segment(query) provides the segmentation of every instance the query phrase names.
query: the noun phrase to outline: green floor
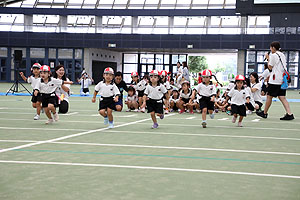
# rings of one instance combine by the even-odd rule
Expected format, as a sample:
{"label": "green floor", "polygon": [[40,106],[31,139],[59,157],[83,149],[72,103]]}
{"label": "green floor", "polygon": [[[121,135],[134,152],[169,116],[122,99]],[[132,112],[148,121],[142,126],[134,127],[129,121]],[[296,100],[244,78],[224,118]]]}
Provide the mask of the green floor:
{"label": "green floor", "polygon": [[[114,112],[115,124],[116,128],[108,130],[103,124],[103,118],[97,115],[98,103],[91,103],[91,98],[83,97],[71,97],[69,115],[60,115],[60,121],[51,125],[45,125],[46,118],[43,114],[40,121],[33,121],[35,112],[31,105],[30,96],[0,96],[0,149],[9,151],[0,152],[0,199],[145,199],[244,199],[273,199],[300,199],[300,103],[289,103],[297,119],[286,122],[278,120],[284,113],[281,103],[274,102],[269,113],[269,118],[265,120],[252,115],[245,118],[242,129],[231,123],[231,117],[223,113],[217,114],[214,120],[208,120],[208,129],[201,128],[201,114],[170,114],[164,119],[159,121],[159,128],[155,130],[149,129],[152,125],[149,114],[118,112]],[[299,91],[288,91],[288,98],[300,99]],[[6,92],[10,84],[0,84],[0,92]],[[78,93],[79,86],[72,86],[74,93]],[[31,145],[19,147],[27,144]]]}

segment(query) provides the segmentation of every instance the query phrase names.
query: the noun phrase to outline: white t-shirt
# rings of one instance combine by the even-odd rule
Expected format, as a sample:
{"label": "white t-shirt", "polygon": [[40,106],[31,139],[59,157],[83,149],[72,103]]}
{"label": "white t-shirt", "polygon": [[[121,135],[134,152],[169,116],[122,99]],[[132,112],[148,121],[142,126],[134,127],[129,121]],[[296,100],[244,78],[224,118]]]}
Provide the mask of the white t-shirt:
{"label": "white t-shirt", "polygon": [[174,101],[172,102],[177,103],[179,100],[179,98],[175,99],[175,97],[174,99],[172,95],[171,98],[170,97],[169,102],[170,102]]}
{"label": "white t-shirt", "polygon": [[196,88],[197,92],[202,98],[202,96],[206,97],[210,97],[214,95],[216,95],[216,89],[215,85],[211,82],[211,83],[207,85],[202,82],[203,83],[198,84]]}
{"label": "white t-shirt", "polygon": [[250,97],[250,95],[246,89],[244,88],[240,90],[240,91],[236,89],[236,87],[232,88],[228,94],[229,97],[231,97],[231,104],[240,105],[245,105],[246,102],[246,98],[249,97]]}
{"label": "white t-shirt", "polygon": [[165,81],[167,82],[163,83],[166,89],[168,90],[172,89],[170,85],[170,82],[169,81]]}
{"label": "white t-shirt", "polygon": [[167,92],[167,90],[163,84],[160,84],[154,87],[150,84],[148,84],[145,89],[144,94],[148,96],[150,99],[157,100],[161,100],[163,98],[164,94],[168,93]]}
{"label": "white t-shirt", "polygon": [[120,92],[117,86],[112,82],[109,84],[107,84],[102,81],[98,83],[95,87],[95,91],[99,92],[99,95],[101,95],[101,97],[114,97],[121,94],[120,93]]}
{"label": "white t-shirt", "polygon": [[30,76],[29,78],[28,76],[27,82],[30,83],[32,88],[34,89],[36,84],[38,83],[36,82],[40,82],[41,78],[40,77],[36,78],[34,76]]}
{"label": "white t-shirt", "polygon": [[137,95],[129,96],[128,94],[125,101],[127,102],[130,101],[137,101],[138,99]]}
{"label": "white t-shirt", "polygon": [[183,90],[180,91],[180,93],[179,97],[185,99],[190,99],[192,96],[192,90],[193,89],[189,88],[187,93],[185,94]]}
{"label": "white t-shirt", "polygon": [[[285,55],[281,52],[278,51],[275,53],[270,54],[269,58],[269,62],[268,64],[272,66],[272,71],[270,74],[269,83],[272,84],[277,85],[281,85],[283,81],[283,74],[286,68],[286,60]],[[274,80],[273,76],[275,73],[275,78]],[[281,57],[281,62],[280,60]],[[280,55],[280,59],[279,57]]]}
{"label": "white t-shirt", "polygon": [[226,92],[228,93],[231,89],[235,87],[235,83],[231,82],[230,82],[227,87]]}
{"label": "white t-shirt", "polygon": [[142,81],[138,82],[135,88],[137,91],[142,91],[146,89],[147,82],[144,80],[140,80]]}
{"label": "white t-shirt", "polygon": [[255,88],[258,89],[254,92],[252,92],[254,101],[257,101],[262,103],[263,102],[262,100],[261,93],[261,89],[262,85],[259,81],[259,83],[252,84],[251,82],[251,88]]}
{"label": "white t-shirt", "polygon": [[250,96],[250,103],[251,103],[253,107],[255,107],[255,103],[253,95],[252,91],[251,93],[251,88],[250,87],[246,87],[245,89]]}
{"label": "white t-shirt", "polygon": [[82,88],[89,88],[89,87],[92,83],[91,79],[87,78],[88,79],[83,79],[80,81],[81,87]]}
{"label": "white t-shirt", "polygon": [[[69,93],[64,91],[61,86],[59,87],[55,90],[56,95],[60,97],[62,93],[63,95],[64,93],[64,99],[62,100],[67,100],[65,101],[69,102]],[[68,88],[70,91],[70,84],[64,84],[64,86]],[[70,81],[68,78],[65,80]]]}
{"label": "white t-shirt", "polygon": [[270,72],[269,69],[265,69],[263,73],[262,72],[263,82],[266,86],[267,82],[264,81],[270,76]]}
{"label": "white t-shirt", "polygon": [[51,77],[49,77],[48,82],[49,83],[45,83],[43,79],[39,79],[41,80],[37,82],[34,89],[39,90],[40,93],[45,94],[50,94],[55,92],[55,90],[63,84],[63,80],[58,79]]}

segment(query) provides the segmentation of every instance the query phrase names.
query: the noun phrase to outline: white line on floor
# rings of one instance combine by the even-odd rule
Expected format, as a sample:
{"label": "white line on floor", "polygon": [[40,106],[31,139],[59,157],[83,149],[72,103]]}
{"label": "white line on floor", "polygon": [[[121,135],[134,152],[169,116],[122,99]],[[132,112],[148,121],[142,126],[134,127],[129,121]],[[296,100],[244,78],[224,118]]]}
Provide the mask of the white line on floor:
{"label": "white line on floor", "polygon": [[253,176],[270,177],[285,178],[296,179],[300,179],[300,176],[283,175],[277,174],[272,174],[254,173],[248,172],[228,171],[213,170],[199,169],[175,168],[161,167],[141,166],[120,165],[102,164],[97,164],[79,163],[75,163],[55,162],[47,162],[27,161],[18,161],[0,160],[0,163],[21,164],[26,164],[53,165],[74,166],[96,167],[117,168],[137,169],[150,170],[156,170],[173,171],[194,172],[208,173],[227,174],[242,175]]}
{"label": "white line on floor", "polygon": [[[162,146],[158,146],[142,145],[122,144],[111,144],[91,143],[71,142],[50,142],[46,144],[58,144],[77,145],[98,146],[119,147],[141,148],[164,149],[168,149],[185,150],[208,151],[226,152],[245,153],[266,154],[281,155],[285,155],[300,156],[300,153],[288,152],[279,152],[259,151],[248,150],[228,149],[222,149],[210,148],[190,147],[182,147]],[[0,142],[10,142],[14,143],[21,142],[19,143],[35,142],[39,142],[41,141],[23,140],[0,140]]]}
{"label": "white line on floor", "polygon": [[31,128],[33,127],[29,128],[15,127],[0,127],[0,129],[15,130],[40,130],[55,131],[90,131],[86,129],[71,129],[55,128]]}
{"label": "white line on floor", "polygon": [[71,115],[75,115],[79,113],[77,112],[72,112],[70,113],[64,114],[62,115],[67,115],[67,116]]}
{"label": "white line on floor", "polygon": [[261,120],[259,119],[255,119],[250,121],[254,122],[259,122]]}
{"label": "white line on floor", "polygon": [[221,121],[224,121],[230,119],[228,118],[222,118],[217,120]]}
{"label": "white line on floor", "polygon": [[186,118],[188,120],[196,118],[197,117],[194,116]]}

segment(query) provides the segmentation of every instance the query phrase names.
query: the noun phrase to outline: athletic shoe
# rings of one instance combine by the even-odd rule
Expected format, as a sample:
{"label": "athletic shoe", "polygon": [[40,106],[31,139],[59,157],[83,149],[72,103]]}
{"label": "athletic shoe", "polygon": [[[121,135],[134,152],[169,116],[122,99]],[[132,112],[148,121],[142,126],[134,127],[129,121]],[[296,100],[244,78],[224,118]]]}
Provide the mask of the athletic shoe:
{"label": "athletic shoe", "polygon": [[213,112],[218,113],[218,109],[214,109],[216,110]]}
{"label": "athletic shoe", "polygon": [[49,119],[44,123],[47,124],[51,124],[55,121],[53,119]]}
{"label": "athletic shoe", "polygon": [[113,122],[109,122],[109,124],[108,128],[110,129],[114,128],[114,126]]}
{"label": "athletic shoe", "polygon": [[265,114],[264,111],[260,111],[262,112],[256,112],[257,115],[263,118],[267,118],[268,116],[268,114]]}
{"label": "athletic shoe", "polygon": [[235,123],[237,118],[235,117],[232,118],[232,123]]}
{"label": "athletic shoe", "polygon": [[202,127],[205,128],[207,127],[207,124],[204,120],[202,123]]}
{"label": "athletic shoe", "polygon": [[165,111],[165,114],[168,114],[169,112],[167,108]]}
{"label": "athletic shoe", "polygon": [[52,116],[54,116],[54,120],[57,121],[59,120],[59,116],[58,113],[56,113]]}
{"label": "athletic shoe", "polygon": [[188,113],[193,114],[194,114],[194,112],[192,110]]}
{"label": "athletic shoe", "polygon": [[214,113],[212,113],[211,115],[210,113],[210,118],[213,119],[214,119]]}
{"label": "athletic shoe", "polygon": [[251,115],[252,113],[252,111],[251,110],[247,110],[246,113],[246,115]]}
{"label": "athletic shoe", "polygon": [[196,108],[196,112],[199,113],[202,111],[198,109],[197,110]]}
{"label": "athletic shoe", "polygon": [[104,117],[104,125],[107,125],[109,121],[108,122],[108,117]]}
{"label": "athletic shoe", "polygon": [[151,128],[154,129],[158,128],[158,123],[154,123]]}
{"label": "athletic shoe", "polygon": [[34,120],[39,120],[40,119],[40,115],[36,114],[34,117]]}
{"label": "athletic shoe", "polygon": [[243,127],[242,122],[238,122],[238,127]]}
{"label": "athletic shoe", "polygon": [[287,112],[286,115],[283,117],[279,119],[282,120],[291,120],[295,119],[293,114],[289,115]]}
{"label": "athletic shoe", "polygon": [[131,109],[127,109],[129,110],[126,110],[126,112],[131,112]]}
{"label": "athletic shoe", "polygon": [[227,116],[228,115],[231,115],[231,111],[226,111]]}
{"label": "athletic shoe", "polygon": [[179,113],[180,114],[184,113],[184,110],[180,110]]}
{"label": "athletic shoe", "polygon": [[140,109],[140,112],[145,113],[145,108],[141,108],[143,109]]}
{"label": "athletic shoe", "polygon": [[138,112],[139,110],[138,109],[134,109],[134,112]]}
{"label": "athletic shoe", "polygon": [[160,114],[160,119],[164,119],[164,114],[162,114],[161,116]]}

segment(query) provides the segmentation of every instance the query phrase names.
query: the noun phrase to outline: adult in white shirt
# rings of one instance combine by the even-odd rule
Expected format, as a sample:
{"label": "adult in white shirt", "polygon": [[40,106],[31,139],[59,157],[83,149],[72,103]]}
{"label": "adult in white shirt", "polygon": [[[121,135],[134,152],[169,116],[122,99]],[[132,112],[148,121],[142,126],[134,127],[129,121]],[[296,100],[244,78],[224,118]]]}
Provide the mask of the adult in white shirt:
{"label": "adult in white shirt", "polygon": [[288,102],[285,96],[286,96],[286,89],[281,89],[281,86],[283,82],[283,73],[285,72],[286,68],[286,60],[285,55],[281,52],[280,43],[276,41],[275,41],[270,44],[271,55],[267,54],[266,53],[266,57],[268,60],[268,66],[271,72],[269,76],[268,89],[267,98],[265,106],[264,111],[260,112],[257,112],[257,115],[263,118],[267,118],[268,114],[268,111],[272,103],[272,98],[278,96],[279,99],[283,105],[285,109],[286,113],[284,117],[280,118],[280,120],[291,120],[295,119],[292,113]]}

